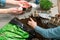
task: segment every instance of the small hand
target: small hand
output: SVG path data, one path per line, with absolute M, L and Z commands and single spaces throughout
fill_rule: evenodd
M 38 25 L 37 24 L 32 18 L 29 19 L 32 21 L 28 21 L 28 25 L 29 25 L 33 28 L 34 28 Z

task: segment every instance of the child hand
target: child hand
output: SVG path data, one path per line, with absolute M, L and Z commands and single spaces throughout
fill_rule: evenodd
M 34 28 L 38 25 L 37 24 L 32 18 L 29 19 L 32 21 L 28 21 L 28 25 L 29 25 L 33 28 Z

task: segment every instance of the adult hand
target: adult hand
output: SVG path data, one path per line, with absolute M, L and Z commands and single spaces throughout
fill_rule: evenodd
M 19 5 L 24 8 L 29 8 L 31 5 L 30 6 L 29 2 L 25 1 L 21 1 L 20 0 Z
M 6 4 L 16 5 L 19 6 L 19 1 L 13 0 L 6 0 Z
M 23 1 L 28 2 L 24 0 L 6 0 L 6 4 L 10 4 L 20 6 L 19 3 L 20 5 L 20 1 L 23 2 Z
M 29 19 L 32 21 L 28 21 L 28 25 L 29 25 L 33 28 L 34 28 L 38 25 L 37 24 L 32 18 Z
M 24 12 L 23 11 L 17 8 L 9 8 L 8 11 L 8 13 L 16 14 L 20 14 Z

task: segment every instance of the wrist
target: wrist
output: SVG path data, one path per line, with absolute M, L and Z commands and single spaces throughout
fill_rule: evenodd
M 5 14 L 8 14 L 9 13 L 9 9 L 5 9 Z
M 8 12 L 8 10 L 6 9 L 0 9 L 0 14 L 7 14 Z
M 31 26 L 34 28 L 38 25 L 33 25 L 35 26 Z
M 10 14 L 11 12 L 10 11 L 12 10 L 8 9 L 4 9 L 5 13 L 4 11 L 5 14 Z
M 5 13 L 9 14 L 13 12 L 12 11 L 9 7 L 9 9 L 5 9 L 8 11 Z

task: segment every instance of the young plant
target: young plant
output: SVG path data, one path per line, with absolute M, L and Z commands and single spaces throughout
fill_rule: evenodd
M 48 10 L 52 7 L 53 3 L 51 1 L 47 0 L 40 0 L 40 8 L 43 10 Z

